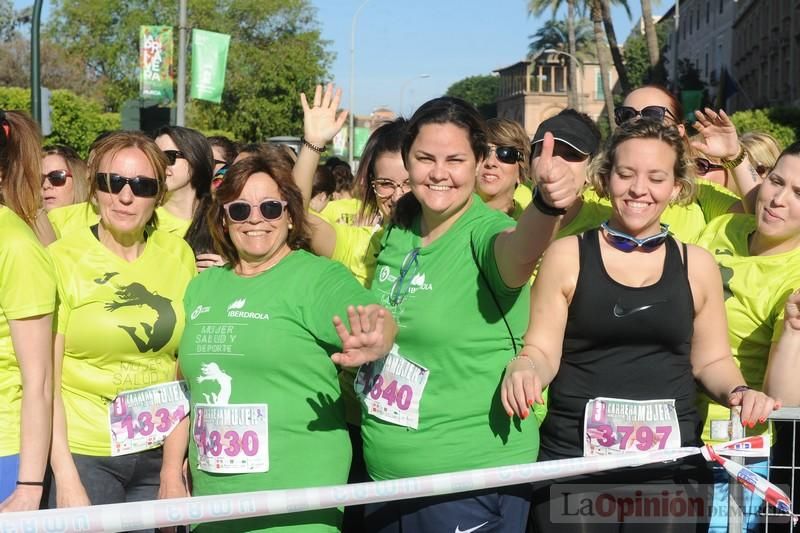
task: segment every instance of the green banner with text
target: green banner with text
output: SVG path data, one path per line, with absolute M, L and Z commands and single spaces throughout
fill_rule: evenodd
M 140 98 L 172 101 L 174 97 L 172 69 L 173 55 L 173 47 L 172 26 L 140 26 Z
M 224 86 L 228 51 L 230 42 L 230 35 L 195 29 L 192 33 L 192 78 L 190 94 L 191 98 L 200 99 L 220 103 Z

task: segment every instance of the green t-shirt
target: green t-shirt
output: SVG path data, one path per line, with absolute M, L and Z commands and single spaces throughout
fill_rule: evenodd
M 515 223 L 504 214 L 492 210 L 474 195 L 472 204 L 447 232 L 430 245 L 422 248 L 418 217 L 412 230 L 394 226 L 387 229 L 371 289 L 392 313 L 399 327 L 396 343 L 401 355 L 429 370 L 429 377 L 421 399 L 417 431 L 385 422 L 365 414 L 361 422 L 365 456 L 370 475 L 375 479 L 389 479 L 535 461 L 538 453 L 538 426 L 534 420 L 511 419 L 502 408 L 499 389 L 505 366 L 516 354 L 511 337 L 498 307 L 502 307 L 513 335 L 517 350 L 521 348 L 520 338 L 527 325 L 530 301 L 529 284 L 517 289 L 507 288 L 500 276 L 494 253 L 495 236 Z M 403 300 L 393 306 L 392 289 L 396 282 Z M 419 247 L 416 260 L 410 260 Z
M 779 254 L 763 256 L 750 256 L 748 238 L 756 229 L 756 220 L 752 215 L 730 214 L 713 220 L 699 238 L 697 244 L 705 248 L 714 256 L 721 270 L 728 326 L 728 335 L 735 361 L 739 366 L 748 385 L 758 390 L 762 390 L 771 344 L 779 340 L 783 326 L 785 301 L 792 292 L 800 287 L 800 248 Z M 703 441 L 710 442 L 711 420 L 729 420 L 729 410 L 715 403 L 705 395 L 699 395 L 701 416 L 707 413 L 703 436 Z M 754 429 L 747 428 L 747 433 L 755 435 L 763 433 L 766 429 L 766 425 L 757 425 Z
M 0 205 L 0 231 L 2 235 L 0 242 L 0 425 L 4 434 L 0 442 L 0 457 L 19 453 L 22 386 L 20 370 L 10 333 L 9 320 L 18 320 L 53 313 L 55 305 L 56 293 L 55 277 L 49 256 L 29 226 L 9 208 Z
M 84 227 L 58 240 L 49 247 L 58 283 L 57 331 L 65 336 L 61 389 L 66 416 L 70 449 L 75 453 L 98 456 L 110 456 L 109 403 L 120 393 L 174 380 L 176 375 L 176 354 L 184 323 L 182 299 L 186 287 L 196 272 L 193 253 L 187 244 L 177 236 L 158 230 L 149 234 L 143 253 L 133 262 L 126 261 L 110 251 L 95 237 L 89 227 Z
M 184 301 L 187 321 L 180 348 L 180 369 L 189 386 L 193 410 L 192 428 L 196 422 L 194 408 L 196 403 L 235 404 L 267 404 L 269 471 L 262 473 L 232 474 L 209 473 L 199 470 L 197 445 L 191 437 L 189 451 L 195 495 L 203 495 L 342 484 L 346 482 L 350 465 L 351 449 L 336 368 L 329 356 L 342 348 L 332 322 L 333 315 L 338 315 L 346 321 L 346 306 L 375 303 L 375 297 L 360 285 L 341 264 L 299 250 L 291 253 L 271 269 L 255 277 L 240 277 L 227 267 L 210 268 L 199 275 L 188 287 Z M 336 531 L 342 514 L 334 509 L 249 520 L 247 531 L 259 530 L 280 525 L 293 526 L 295 531 Z M 230 525 L 219 523 L 200 526 L 201 531 L 231 531 Z

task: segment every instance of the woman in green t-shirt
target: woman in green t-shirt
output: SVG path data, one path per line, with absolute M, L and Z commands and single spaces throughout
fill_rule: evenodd
M 394 320 L 341 265 L 305 251 L 308 240 L 302 196 L 292 179 L 291 166 L 278 156 L 260 153 L 232 164 L 214 197 L 208 221 L 215 247 L 229 265 L 206 269 L 189 286 L 185 294 L 186 327 L 180 348 L 180 368 L 190 390 L 192 419 L 171 435 L 165 447 L 162 497 L 185 495 L 180 471 L 188 439 L 193 495 L 204 495 L 342 484 L 347 480 L 351 454 L 336 366 L 355 366 L 380 358 L 391 349 L 396 329 Z M 337 508 L 222 523 L 200 524 L 195 531 L 257 531 L 280 526 L 286 531 L 338 531 L 342 513 Z M 351 332 L 338 317 L 347 315 Z

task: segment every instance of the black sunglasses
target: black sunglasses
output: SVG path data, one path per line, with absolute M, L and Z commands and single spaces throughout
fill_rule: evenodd
M 771 171 L 773 167 L 769 166 L 760 163 L 755 166 L 755 170 L 756 172 L 759 176 L 763 176 Z
M 168 160 L 170 166 L 174 165 L 177 159 L 186 159 L 184 153 L 178 150 L 163 150 L 163 152 L 166 156 Z
M 113 194 L 119 194 L 127 184 L 129 185 L 132 193 L 137 197 L 150 198 L 157 196 L 160 188 L 159 182 L 157 179 L 143 176 L 127 177 L 112 173 L 97 173 L 96 178 L 97 186 L 100 191 Z
M 234 222 L 243 222 L 249 219 L 253 208 L 258 208 L 262 217 L 266 220 L 275 220 L 281 217 L 288 202 L 282 200 L 272 199 L 266 199 L 257 204 L 251 204 L 242 200 L 238 200 L 227 203 L 223 206 L 228 217 Z
M 650 105 L 652 106 L 646 106 L 639 110 L 629 106 L 622 106 L 616 107 L 614 111 L 615 123 L 619 125 L 638 117 L 663 122 L 665 116 L 670 116 L 673 120 L 677 122 L 677 120 L 673 113 L 667 108 L 663 106 Z
M 695 158 L 694 162 L 695 162 L 696 169 L 698 176 L 704 176 L 710 172 L 716 170 L 725 170 L 725 167 L 721 165 L 712 163 L 706 158 Z
M 64 186 L 67 180 L 67 178 L 73 176 L 70 172 L 66 170 L 54 170 L 42 175 L 42 185 L 44 185 L 45 180 L 49 181 L 53 187 L 57 187 Z
M 0 146 L 4 146 L 7 144 L 7 140 L 10 133 L 10 126 L 8 122 L 5 117 L 5 111 L 0 109 Z
M 522 151 L 514 147 L 508 146 L 498 146 L 496 147 L 490 147 L 489 154 L 490 156 L 493 151 L 499 161 L 508 164 L 514 164 L 523 160 L 523 155 Z

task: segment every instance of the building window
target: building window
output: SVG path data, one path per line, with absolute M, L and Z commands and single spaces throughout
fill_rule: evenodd
M 720 0 L 719 3 L 719 13 L 722 14 L 724 10 L 724 8 L 725 0 Z
M 709 74 L 709 57 L 708 52 L 705 53 L 704 72 L 705 72 L 704 76 L 706 80 L 708 80 Z
M 710 0 L 707 0 L 706 7 L 706 23 L 707 25 L 710 24 Z
M 596 70 L 595 75 L 596 73 L 595 80 L 595 100 L 604 100 L 605 96 L 604 95 L 602 75 L 600 70 Z
M 701 12 L 700 8 L 699 6 L 697 10 L 696 25 L 696 30 L 698 30 L 698 32 L 700 28 Z
M 689 16 L 689 35 L 691 35 L 693 31 L 693 11 L 690 11 Z

